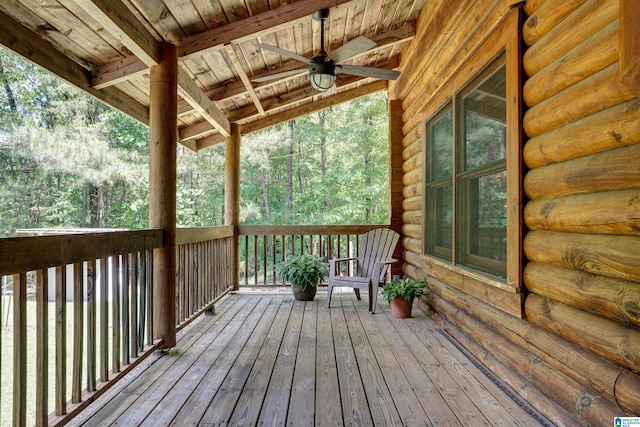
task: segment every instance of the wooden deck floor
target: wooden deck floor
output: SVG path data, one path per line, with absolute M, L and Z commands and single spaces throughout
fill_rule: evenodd
M 319 293 L 314 302 L 296 302 L 289 294 L 247 295 L 231 295 L 216 305 L 216 315 L 202 317 L 180 333 L 178 345 L 169 352 L 153 354 L 133 371 L 123 383 L 116 385 L 73 421 L 71 425 L 176 426 L 260 425 L 327 426 L 351 425 L 424 426 L 436 425 L 457 426 L 535 426 L 540 424 L 490 380 L 439 332 L 435 323 L 420 313 L 413 313 L 419 317 L 404 320 L 391 318 L 388 303 L 380 300 L 378 312 L 373 316 L 368 313 L 365 301 L 358 301 L 350 296 L 333 298 L 331 310 L 326 308 L 326 294 Z

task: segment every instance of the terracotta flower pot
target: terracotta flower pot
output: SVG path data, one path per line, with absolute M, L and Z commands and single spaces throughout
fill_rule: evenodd
M 396 318 L 411 318 L 411 311 L 414 298 L 412 298 L 408 301 L 401 296 L 393 298 L 390 302 L 392 316 Z
M 303 290 L 300 286 L 292 285 L 291 287 L 295 299 L 301 301 L 312 301 L 316 294 L 317 286 L 308 286 Z

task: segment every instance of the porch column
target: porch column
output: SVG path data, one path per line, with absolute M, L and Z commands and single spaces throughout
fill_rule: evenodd
M 231 135 L 225 138 L 225 225 L 234 227 L 234 232 L 232 262 L 230 267 L 234 290 L 238 290 L 239 286 L 238 280 L 238 238 L 237 227 L 239 224 L 240 176 L 240 157 L 241 129 L 239 124 L 235 123 L 231 123 Z
M 402 155 L 403 147 L 402 142 L 403 138 L 403 134 L 402 130 L 403 124 L 402 116 L 403 112 L 401 100 L 390 100 L 388 104 L 389 124 L 389 141 L 390 151 L 389 155 L 390 161 L 390 219 L 389 217 L 390 228 L 397 232 L 401 235 L 401 239 L 394 253 L 394 258 L 400 261 L 392 265 L 391 270 L 392 275 L 403 276 L 402 261 L 402 243 L 403 209 L 402 205 L 403 199 L 403 168 L 402 170 L 403 160 Z
M 177 123 L 177 48 L 170 43 L 160 43 L 161 63 L 150 68 L 150 108 L 149 112 L 150 144 L 149 191 L 149 227 L 154 228 L 162 228 L 164 232 L 164 247 L 154 250 L 153 261 L 153 334 L 155 339 L 161 338 L 163 342 L 160 348 L 170 348 L 176 345 L 175 301 L 176 291 L 175 286 L 176 264 L 175 238 L 176 230 L 176 177 Z

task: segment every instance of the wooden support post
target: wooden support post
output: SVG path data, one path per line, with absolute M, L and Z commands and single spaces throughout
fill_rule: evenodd
M 237 291 L 239 287 L 238 280 L 239 275 L 238 272 L 238 240 L 237 227 L 239 223 L 240 176 L 240 155 L 241 133 L 240 125 L 236 123 L 231 123 L 231 136 L 225 138 L 225 225 L 230 225 L 234 226 L 234 236 L 232 246 L 232 263 L 230 267 L 231 279 L 233 282 L 233 289 Z
M 175 244 L 176 222 L 176 162 L 177 120 L 177 77 L 178 73 L 177 54 L 175 46 L 167 43 L 160 43 L 161 59 L 159 65 L 151 67 L 150 84 L 150 128 L 149 227 L 154 228 L 162 228 L 164 232 L 164 247 L 154 250 L 153 267 L 153 336 L 163 340 L 161 348 L 166 349 L 176 345 L 175 297 L 176 293 L 175 284 L 176 262 Z
M 403 149 L 403 134 L 402 130 L 403 124 L 402 116 L 403 112 L 402 104 L 402 100 L 390 100 L 388 104 L 389 128 L 389 156 L 390 162 L 389 166 L 390 176 L 390 210 L 389 214 L 390 228 L 397 232 L 403 237 L 402 225 L 403 227 L 403 221 L 402 217 L 403 213 L 403 159 L 402 155 Z M 391 265 L 391 272 L 392 276 L 397 275 L 402 276 L 402 261 Z M 398 244 L 394 253 L 394 259 L 402 260 L 402 245 Z

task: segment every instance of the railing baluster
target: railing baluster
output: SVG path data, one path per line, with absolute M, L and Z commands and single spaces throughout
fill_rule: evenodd
M 146 251 L 139 252 L 139 266 L 140 264 L 139 273 L 139 310 L 137 348 L 138 353 L 141 353 L 144 349 L 144 343 L 146 319 L 147 278 L 146 261 Z
M 120 331 L 121 317 L 121 306 L 120 302 L 121 298 L 120 294 L 121 284 L 121 256 L 118 255 L 111 258 L 111 264 L 112 296 L 112 370 L 116 373 L 121 371 L 121 335 Z
M 48 317 L 48 302 L 47 298 L 48 280 L 48 269 L 44 269 L 36 271 L 36 325 L 37 329 L 36 344 L 36 426 L 46 426 L 48 421 Z
M 86 302 L 87 306 L 87 391 L 94 392 L 96 389 L 96 332 L 97 328 L 96 323 L 96 298 L 95 300 L 96 286 L 95 280 L 96 274 L 96 264 L 93 259 L 87 262 L 87 273 L 86 277 L 87 289 L 87 298 Z
M 109 380 L 108 365 L 109 360 L 108 356 L 109 352 L 108 334 L 109 314 L 108 283 L 110 276 L 107 258 L 102 258 L 99 260 L 100 278 L 99 282 L 100 296 L 99 306 L 100 326 L 99 330 L 100 354 L 100 382 L 106 382 Z
M 145 255 L 147 259 L 146 266 L 147 271 L 146 275 L 147 279 L 147 294 L 148 292 L 147 301 L 147 342 L 149 346 L 153 345 L 153 312 L 152 308 L 153 298 L 153 288 L 152 284 L 153 272 L 153 250 L 146 250 Z
M 138 254 L 135 252 L 130 254 L 130 278 L 129 282 L 130 296 L 130 322 L 129 326 L 130 330 L 130 357 L 133 359 L 137 358 L 138 354 L 137 350 L 138 348 L 137 324 L 138 308 Z
M 122 312 L 121 317 L 121 331 L 122 359 L 122 363 L 127 366 L 130 362 L 130 356 L 129 342 L 130 344 L 129 329 L 130 320 L 129 315 L 129 289 L 130 285 L 129 280 L 129 256 L 123 254 L 121 268 L 122 269 L 121 276 L 122 283 L 121 290 L 121 308 Z
M 254 268 L 253 267 L 254 274 L 254 285 L 258 285 L 258 267 L 259 269 L 258 263 L 258 259 L 257 240 L 257 236 L 253 236 L 253 256 Z
M 13 380 L 13 426 L 26 426 L 26 414 L 27 392 L 26 386 L 27 372 L 27 313 L 26 300 L 27 282 L 26 273 L 22 273 L 13 275 L 13 326 L 14 330 L 13 343 L 13 361 L 14 365 Z
M 84 326 L 83 293 L 83 263 L 78 262 L 73 264 L 73 280 L 74 304 L 73 302 L 74 312 L 73 360 L 72 373 L 72 395 L 71 397 L 72 403 L 80 403 L 82 394 L 82 366 Z
M 66 320 L 66 283 L 67 277 L 66 270 L 66 266 L 58 266 L 56 269 L 56 359 L 56 371 L 55 375 L 56 381 L 56 415 L 61 415 L 66 413 Z

